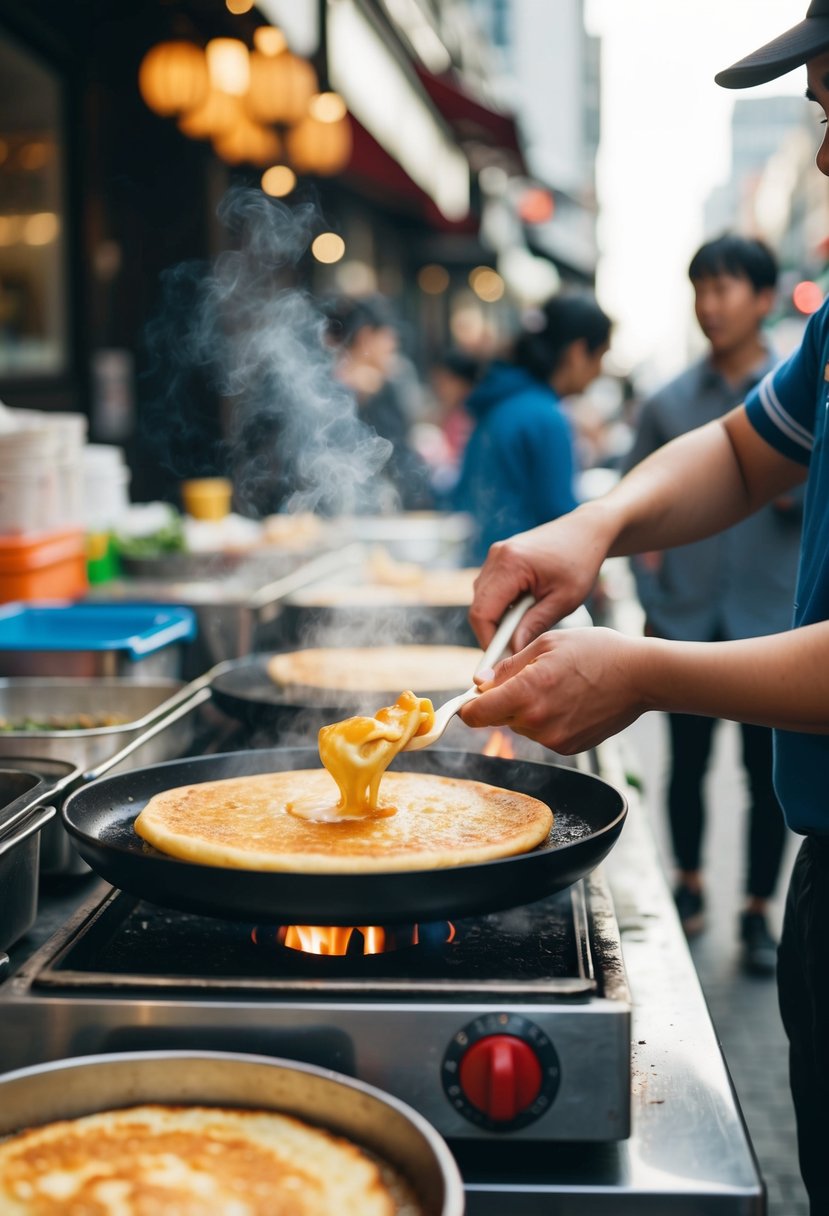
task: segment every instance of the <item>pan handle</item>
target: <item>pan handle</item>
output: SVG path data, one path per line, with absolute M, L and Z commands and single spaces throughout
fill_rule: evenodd
M 148 728 L 129 742 L 124 748 L 95 767 L 83 773 L 80 779 L 84 784 L 103 776 L 143 745 L 162 731 L 191 712 L 211 697 L 211 688 L 195 680 L 199 687 L 191 695 L 188 700 L 182 702 L 170 713 L 161 718 L 154 720 Z
M 185 685 L 166 700 L 152 709 L 140 721 L 139 726 L 148 727 L 153 723 L 160 719 L 166 720 L 170 712 L 179 705 L 189 701 L 193 695 L 203 689 L 211 687 L 213 680 L 228 668 L 233 666 L 233 660 L 224 660 L 211 668 L 200 676 Z
M 338 572 L 346 567 L 354 565 L 365 555 L 365 548 L 360 542 L 355 542 L 342 549 L 326 553 L 308 562 L 286 575 L 263 586 L 253 593 L 249 600 L 249 605 L 252 610 L 262 610 L 278 600 L 328 575 Z

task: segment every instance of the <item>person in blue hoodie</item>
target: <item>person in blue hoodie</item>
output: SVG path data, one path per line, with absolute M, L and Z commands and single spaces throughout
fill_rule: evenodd
M 474 421 L 453 501 L 455 509 L 471 514 L 475 524 L 466 558 L 473 564 L 482 563 L 492 543 L 543 524 L 571 511 L 577 504 L 573 486 L 575 467 L 574 441 L 570 421 L 561 406 L 562 399 L 583 392 L 600 373 L 602 359 L 609 346 L 611 322 L 591 296 L 561 294 L 550 299 L 541 310 L 540 325 L 521 331 L 508 361 L 495 361 L 465 404 Z

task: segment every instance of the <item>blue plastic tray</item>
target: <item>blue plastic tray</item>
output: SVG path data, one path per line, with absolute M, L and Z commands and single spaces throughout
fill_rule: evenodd
M 136 661 L 174 642 L 191 640 L 196 634 L 196 616 L 189 608 L 148 605 L 69 604 L 48 606 L 13 603 L 0 606 L 0 650 L 25 651 L 121 651 Z

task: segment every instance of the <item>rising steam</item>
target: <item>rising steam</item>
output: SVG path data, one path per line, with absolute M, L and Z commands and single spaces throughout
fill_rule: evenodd
M 194 422 L 193 395 L 209 391 L 225 399 L 228 415 L 226 439 L 217 436 L 213 456 L 233 477 L 236 503 L 245 515 L 262 515 L 276 509 L 316 511 L 328 515 L 353 514 L 389 506 L 387 493 L 377 476 L 391 454 L 391 444 L 359 420 L 352 394 L 334 379 L 332 354 L 325 341 L 326 321 L 316 301 L 292 280 L 321 219 L 313 203 L 289 207 L 250 188 L 233 188 L 223 199 L 218 213 L 234 244 L 210 265 L 187 263 L 164 274 L 162 309 L 148 333 L 151 356 L 162 372 L 163 386 L 149 420 L 156 437 L 164 438 L 164 463 L 178 476 L 191 475 Z

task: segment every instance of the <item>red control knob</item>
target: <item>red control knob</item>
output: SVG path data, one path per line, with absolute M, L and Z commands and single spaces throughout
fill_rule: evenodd
M 497 1122 L 510 1122 L 532 1105 L 539 1094 L 542 1084 L 542 1067 L 537 1055 L 531 1046 L 522 1039 L 511 1035 L 490 1035 L 479 1040 L 469 1047 L 460 1062 L 459 1081 L 465 1096 L 471 1104 Z

